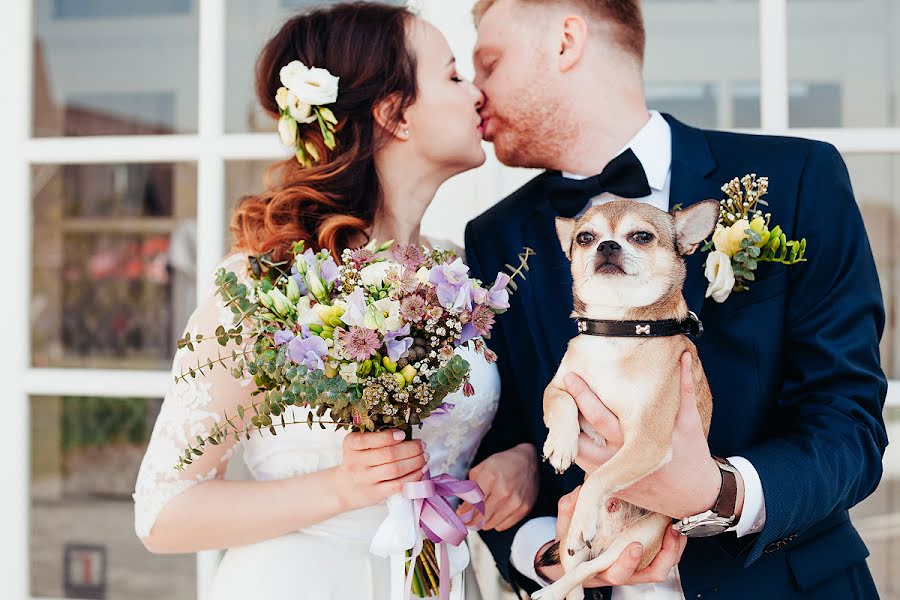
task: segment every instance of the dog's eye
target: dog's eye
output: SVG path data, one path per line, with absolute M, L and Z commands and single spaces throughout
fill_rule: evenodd
M 641 231 L 636 233 L 632 237 L 637 243 L 642 244 L 647 244 L 654 240 L 654 236 L 652 233 Z
M 592 233 L 588 232 L 580 232 L 576 238 L 576 242 L 580 245 L 585 246 L 590 244 L 594 241 L 595 237 Z

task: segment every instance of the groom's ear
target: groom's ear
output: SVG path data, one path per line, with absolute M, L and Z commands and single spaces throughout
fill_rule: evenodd
M 373 108 L 373 117 L 380 128 L 388 135 L 404 140 L 408 139 L 408 134 L 404 135 L 403 132 L 408 131 L 408 123 L 403 114 L 398 114 L 400 110 L 401 96 L 396 93 L 389 96 L 377 104 Z
M 571 261 L 572 242 L 572 238 L 577 221 L 575 219 L 556 217 L 556 228 L 561 246 L 567 258 Z
M 588 27 L 586 21 L 580 16 L 572 15 L 565 18 L 559 41 L 559 68 L 561 72 L 568 72 L 580 62 L 585 53 L 588 36 Z

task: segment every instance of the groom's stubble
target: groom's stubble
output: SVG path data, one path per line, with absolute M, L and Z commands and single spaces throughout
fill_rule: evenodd
M 566 108 L 566 100 L 553 92 L 552 86 L 539 84 L 548 80 L 540 74 L 549 72 L 549 57 L 537 55 L 535 62 L 535 76 L 530 78 L 517 88 L 505 90 L 502 96 L 506 99 L 495 103 L 492 98 L 488 97 L 487 108 L 494 123 L 494 131 L 491 139 L 498 159 L 502 164 L 512 167 L 545 169 L 554 168 L 555 157 L 559 157 L 565 149 L 570 147 L 578 135 L 577 122 L 572 110 Z

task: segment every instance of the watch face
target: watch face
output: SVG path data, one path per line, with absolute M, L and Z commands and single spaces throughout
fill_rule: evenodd
M 718 523 L 706 522 L 686 529 L 682 532 L 688 537 L 709 537 L 721 534 L 727 530 L 728 526 Z

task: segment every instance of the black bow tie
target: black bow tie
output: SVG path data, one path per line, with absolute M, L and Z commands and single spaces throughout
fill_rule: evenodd
M 642 165 L 632 149 L 628 149 L 609 162 L 600 174 L 581 180 L 564 177 L 560 173 L 550 174 L 545 181 L 550 197 L 551 205 L 561 217 L 572 218 L 582 211 L 589 200 L 604 193 L 609 193 L 624 198 L 634 199 L 650 196 L 651 189 Z

